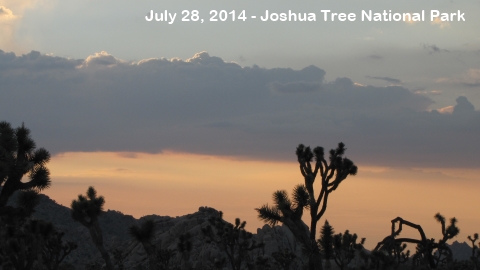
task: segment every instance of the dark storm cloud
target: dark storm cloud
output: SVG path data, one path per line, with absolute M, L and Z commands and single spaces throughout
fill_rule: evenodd
M 390 83 L 397 84 L 402 84 L 402 81 L 401 80 L 389 77 L 373 76 L 366 76 L 366 78 L 378 80 L 382 80 Z
M 294 149 L 300 143 L 332 148 L 340 141 L 346 142 L 348 156 L 358 163 L 394 166 L 476 166 L 480 163 L 478 138 L 480 134 L 480 114 L 466 98 L 459 98 L 452 114 L 443 114 L 436 111 L 427 112 L 432 100 L 400 86 L 379 87 L 358 85 L 347 77 L 325 82 L 325 71 L 315 66 L 310 66 L 300 70 L 282 68 L 266 69 L 257 66 L 243 67 L 200 52 L 190 59 L 148 59 L 137 62 L 126 62 L 104 52 L 93 55 L 84 60 L 69 59 L 44 55 L 34 52 L 21 56 L 0 52 L 0 118 L 18 126 L 23 122 L 31 129 L 38 145 L 45 147 L 54 153 L 72 151 L 160 152 L 167 149 L 185 152 L 233 156 L 258 159 L 295 160 Z

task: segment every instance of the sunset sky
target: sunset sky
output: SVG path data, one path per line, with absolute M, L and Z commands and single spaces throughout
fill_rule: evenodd
M 106 207 L 139 217 L 148 214 L 178 216 L 196 212 L 199 206 L 209 206 L 223 211 L 228 222 L 240 217 L 251 231 L 263 225 L 253 209 L 271 201 L 272 192 L 279 189 L 290 191 L 302 180 L 295 157 L 295 147 L 300 143 L 332 149 L 341 141 L 347 145 L 346 155 L 359 167 L 359 175 L 348 178 L 331 196 L 325 217 L 338 233 L 348 229 L 367 239 L 367 247 L 371 248 L 389 233 L 391 219 L 400 216 L 425 228 L 428 237 L 440 238 L 440 227 L 432 217 L 439 211 L 448 218 L 458 217 L 461 233 L 455 240 L 465 241 L 467 236 L 480 231 L 480 220 L 475 207 L 480 204 L 480 110 L 480 3 L 476 1 L 384 1 L 376 0 L 354 1 L 233 1 L 172 1 L 0 0 L 0 118 L 17 126 L 26 123 L 39 147 L 44 147 L 54 155 L 49 164 L 53 185 L 44 193 L 65 206 L 92 184 L 107 199 Z M 425 21 L 361 21 L 361 13 L 370 10 L 374 13 L 426 13 Z M 271 13 L 316 13 L 316 22 L 264 22 L 251 16 L 263 17 L 267 10 Z M 210 10 L 245 11 L 248 20 L 210 22 Z M 324 21 L 321 10 L 356 14 L 356 21 Z M 177 13 L 174 23 L 145 21 L 150 11 Z M 464 14 L 465 21 L 430 20 L 431 9 L 446 13 Z M 181 22 L 183 10 L 197 10 L 204 22 Z

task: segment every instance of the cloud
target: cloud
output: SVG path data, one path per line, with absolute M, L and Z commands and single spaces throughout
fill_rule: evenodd
M 138 157 L 137 153 L 131 152 L 120 152 L 116 154 L 118 155 L 116 156 L 122 157 L 120 158 L 136 159 Z
M 435 45 L 428 45 L 424 44 L 423 47 L 424 49 L 429 51 L 429 54 L 445 52 L 449 52 L 451 51 L 445 49 L 441 49 L 437 46 Z
M 0 0 L 0 48 L 4 50 L 12 51 L 17 52 L 23 52 L 25 51 L 22 45 L 23 43 L 18 40 L 16 33 L 19 25 L 22 21 L 24 17 L 27 10 L 38 6 L 47 7 L 53 5 L 55 1 L 49 0 Z
M 13 49 L 14 41 L 14 35 L 16 27 L 17 16 L 13 14 L 13 12 L 8 8 L 4 6 L 0 5 L 0 45 L 2 48 Z
M 470 69 L 462 76 L 461 81 L 462 84 L 469 87 L 480 87 L 480 69 Z
M 99 66 L 112 67 L 112 66 L 124 63 L 124 61 L 117 59 L 111 55 L 104 51 L 97 53 L 93 55 L 87 57 L 84 63 L 84 64 L 79 66 L 80 68 L 88 66 Z
M 461 96 L 456 99 L 457 104 L 455 106 L 453 110 L 453 114 L 471 114 L 475 112 L 475 108 L 474 108 L 473 104 L 470 103 L 466 97 L 462 96 Z
M 397 84 L 402 84 L 402 81 L 401 80 L 389 77 L 372 76 L 366 76 L 366 78 L 368 78 L 378 80 L 382 80 L 390 83 Z
M 444 107 L 437 110 L 439 113 L 446 114 L 452 114 L 454 109 L 454 106 L 446 106 L 448 107 Z
M 16 17 L 11 10 L 4 6 L 0 6 L 0 21 L 4 21 L 11 20 L 15 19 Z
M 457 105 L 453 106 L 449 106 L 436 110 L 440 113 L 444 114 L 463 115 L 473 115 L 477 112 L 475 112 L 475 108 L 473 104 L 469 102 L 467 98 L 463 96 L 459 96 L 456 100 Z
M 321 83 L 302 82 L 298 82 L 286 83 L 284 84 L 276 82 L 269 83 L 269 87 L 272 92 L 277 93 L 283 94 L 288 93 L 292 94 L 293 93 L 311 93 L 315 92 L 320 91 L 321 87 Z
M 473 88 L 480 87 L 480 69 L 475 69 L 471 68 L 462 74 L 457 75 L 452 77 L 453 78 L 440 78 L 436 79 L 437 84 L 438 83 L 446 83 L 455 84 L 459 85 Z
M 448 28 L 450 27 L 450 23 L 446 21 L 442 21 L 439 17 L 437 17 L 430 23 L 433 25 L 437 26 L 441 29 Z
M 232 156 L 239 158 L 279 160 L 295 160 L 293 151 L 299 143 L 332 148 L 340 141 L 346 142 L 348 157 L 358 163 L 395 166 L 467 166 L 474 167 L 480 164 L 478 137 L 480 133 L 480 115 L 464 97 L 457 99 L 457 105 L 449 115 L 429 108 L 434 102 L 427 96 L 417 94 L 402 86 L 377 87 L 361 85 L 346 77 L 327 82 L 324 69 L 312 66 L 297 70 L 283 68 L 265 69 L 257 66 L 243 67 L 202 52 L 188 59 L 147 59 L 134 62 L 120 60 L 106 52 L 96 53 L 84 59 L 72 59 L 45 55 L 35 51 L 21 56 L 0 51 L 0 114 L 3 119 L 19 126 L 23 121 L 31 129 L 37 145 L 45 147 L 53 153 L 72 151 L 114 151 L 125 157 L 135 157 L 127 153 L 145 152 L 156 153 L 169 150 L 192 153 Z
M 442 93 L 442 91 L 438 90 L 431 90 L 429 91 L 421 89 L 417 89 L 419 90 L 414 90 L 415 95 L 416 94 L 427 95 L 435 96 L 443 94 Z

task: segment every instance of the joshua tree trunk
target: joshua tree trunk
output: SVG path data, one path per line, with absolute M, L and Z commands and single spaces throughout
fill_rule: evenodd
M 284 219 L 283 222 L 292 233 L 298 241 L 300 241 L 307 250 L 309 261 L 308 266 L 309 264 L 309 270 L 321 270 L 323 269 L 319 252 L 317 245 L 315 240 L 312 241 L 309 237 L 308 229 L 304 223 L 300 220 L 296 220 L 294 221 L 290 219 Z
M 107 270 L 114 270 L 114 267 L 111 261 L 109 253 L 108 253 L 104 247 L 103 242 L 103 237 L 102 232 L 97 220 L 96 220 L 91 224 L 93 225 L 88 226 L 89 231 L 92 239 L 95 245 L 101 254 L 101 255 L 104 260 L 105 261 Z
M 155 250 L 155 246 L 154 246 L 150 243 L 147 241 L 143 241 L 142 244 L 147 254 L 149 260 L 149 264 L 150 270 L 155 270 L 159 267 L 157 267 Z

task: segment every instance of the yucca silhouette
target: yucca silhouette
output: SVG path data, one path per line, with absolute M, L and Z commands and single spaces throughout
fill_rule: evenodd
M 109 254 L 104 247 L 103 242 L 103 238 L 102 231 L 99 224 L 98 220 L 98 216 L 102 213 L 105 200 L 103 196 L 97 197 L 97 193 L 95 189 L 91 186 L 87 189 L 86 196 L 79 194 L 77 200 L 73 200 L 71 204 L 72 214 L 73 219 L 79 222 L 87 228 L 95 245 L 101 254 L 106 264 L 107 270 L 113 270 L 114 268 L 110 258 Z
M 134 225 L 129 228 L 129 232 L 137 241 L 141 243 L 145 250 L 147 254 L 149 261 L 150 269 L 157 269 L 156 255 L 156 248 L 152 241 L 154 237 L 155 225 L 153 220 L 150 219 L 143 222 L 140 226 Z

